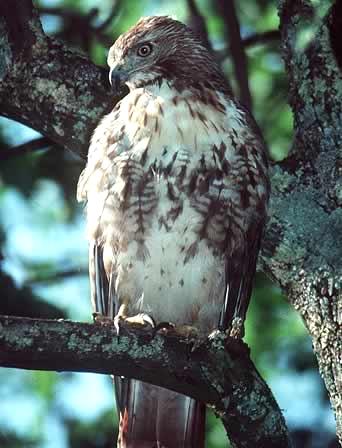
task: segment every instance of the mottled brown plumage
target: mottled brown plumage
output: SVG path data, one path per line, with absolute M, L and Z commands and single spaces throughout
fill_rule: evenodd
M 78 199 L 87 201 L 87 221 L 90 246 L 90 271 L 94 311 L 114 318 L 117 312 L 130 316 L 143 312 L 152 315 L 156 322 L 170 321 L 179 326 L 194 326 L 202 337 L 219 327 L 233 334 L 241 334 L 250 297 L 258 252 L 265 221 L 269 189 L 264 141 L 252 117 L 233 97 L 223 75 L 210 54 L 188 27 L 167 17 L 153 17 L 140 20 L 137 25 L 119 38 L 109 51 L 110 80 L 118 88 L 125 82 L 131 91 L 101 122 L 95 132 L 90 146 L 87 165 L 80 178 L 78 189 Z M 185 396 L 136 381 L 116 378 L 117 401 L 121 420 L 118 447 L 135 447 L 200 448 L 204 446 L 204 406 Z

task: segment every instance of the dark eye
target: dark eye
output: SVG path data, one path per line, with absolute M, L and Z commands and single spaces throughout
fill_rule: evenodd
M 152 50 L 152 45 L 149 43 L 148 43 L 140 46 L 137 51 L 137 55 L 141 57 L 145 57 L 151 54 Z

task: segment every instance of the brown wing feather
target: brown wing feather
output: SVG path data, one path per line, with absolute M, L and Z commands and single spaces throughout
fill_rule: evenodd
M 228 328 L 235 318 L 240 318 L 244 323 L 246 315 L 252 292 L 253 282 L 255 275 L 257 259 L 260 247 L 263 226 L 251 229 L 247 234 L 245 244 L 242 250 L 227 257 L 225 269 L 226 279 L 225 297 L 220 317 L 219 328 L 224 331 Z

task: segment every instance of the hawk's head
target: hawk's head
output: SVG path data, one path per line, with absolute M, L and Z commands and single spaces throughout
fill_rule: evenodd
M 174 82 L 175 86 L 180 90 L 192 84 L 210 82 L 215 88 L 228 89 L 224 77 L 210 53 L 190 28 L 180 22 L 164 16 L 153 16 L 140 19 L 138 23 L 126 33 L 120 36 L 110 50 L 108 56 L 108 64 L 110 68 L 110 81 L 117 90 L 124 82 L 131 88 L 144 86 L 153 83 L 160 82 L 164 79 Z

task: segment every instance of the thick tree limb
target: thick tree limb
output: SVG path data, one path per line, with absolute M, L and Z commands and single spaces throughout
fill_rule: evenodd
M 288 448 L 290 445 L 285 422 L 271 392 L 256 370 L 249 356 L 249 349 L 242 343 L 230 338 L 226 339 L 221 333 L 192 352 L 193 344 L 173 334 L 158 334 L 153 338 L 146 331 L 125 325 L 119 339 L 113 326 L 107 327 L 91 324 L 0 316 L 0 366 L 45 370 L 94 372 L 128 376 L 139 379 L 183 393 L 210 404 L 221 419 L 235 447 L 254 448 Z
M 15 0 L 10 2 L 0 1 L 0 94 L 1 114 L 30 126 L 55 142 L 80 154 L 86 155 L 89 138 L 100 117 L 112 108 L 117 100 L 109 90 L 107 71 L 90 63 L 86 57 L 69 49 L 59 42 L 49 38 L 43 33 L 39 19 L 35 9 L 33 9 L 31 0 Z
M 312 338 L 314 350 L 317 356 L 320 372 L 325 382 L 337 420 L 337 433 L 342 442 L 342 343 L 342 238 L 342 184 L 341 180 L 342 168 L 342 81 L 341 72 L 331 47 L 330 26 L 338 9 L 331 10 L 324 19 L 320 19 L 322 11 L 314 9 L 311 2 L 302 0 L 285 0 L 280 2 L 279 12 L 280 16 L 283 56 L 289 78 L 289 99 L 294 115 L 295 136 L 290 157 L 272 169 L 272 193 L 270 220 L 262 257 L 263 267 L 286 291 L 291 302 L 301 315 Z M 316 8 L 322 8 L 321 2 Z

